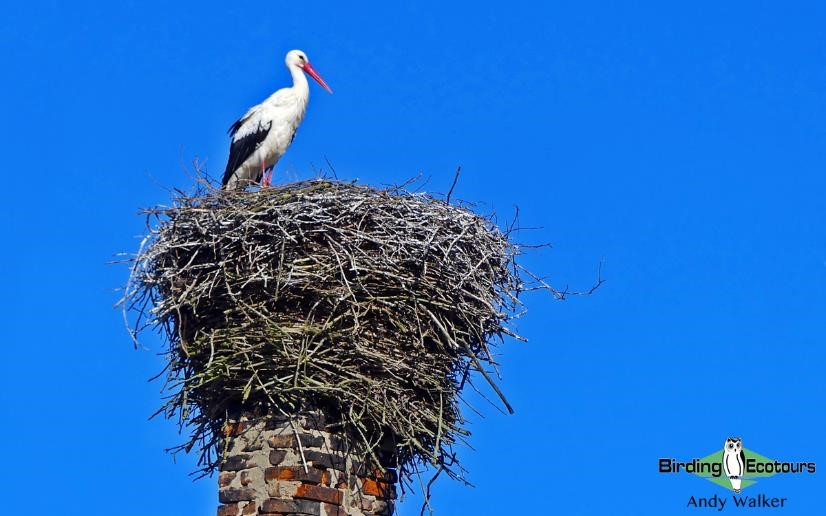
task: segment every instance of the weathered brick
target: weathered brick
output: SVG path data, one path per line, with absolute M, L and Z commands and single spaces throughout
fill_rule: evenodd
M 376 501 L 373 508 L 373 513 L 379 515 L 391 515 L 394 511 L 394 507 L 392 502 Z
M 394 498 L 395 494 L 394 486 L 384 482 L 377 482 L 373 480 L 365 478 L 366 479 L 362 479 L 361 491 L 362 493 L 384 499 Z
M 233 479 L 234 479 L 237 473 L 234 472 L 223 471 L 219 473 L 218 480 L 219 487 L 224 487 L 229 486 Z
M 338 436 L 334 435 L 329 435 L 330 448 L 335 451 L 344 451 L 348 448 L 347 443 L 344 439 Z
M 326 422 L 313 416 L 294 420 L 303 424 L 298 427 L 298 439 L 288 419 L 263 418 L 226 425 L 223 431 L 227 433 L 230 446 L 228 461 L 221 466 L 219 476 L 219 516 L 249 516 L 257 513 L 271 516 L 288 514 L 317 516 L 324 515 L 345 516 L 349 510 L 371 515 L 386 515 L 392 512 L 398 475 L 391 462 L 357 461 L 341 455 L 349 446 L 346 436 L 335 429 L 322 426 Z M 361 491 L 351 501 L 354 507 L 343 507 L 345 493 Z M 306 473 L 298 456 L 299 440 L 308 466 L 313 465 Z M 270 498 L 262 502 L 259 498 L 264 490 Z M 322 428 L 322 435 L 312 435 Z M 269 463 L 260 469 L 263 460 Z M 330 486 L 340 484 L 341 490 Z M 262 484 L 262 473 L 267 482 Z M 361 500 L 365 502 L 359 510 Z
M 252 441 L 247 443 L 243 450 L 248 452 L 252 452 L 259 451 L 263 448 L 263 439 L 253 439 Z
M 322 506 L 324 509 L 326 516 L 347 516 L 347 512 L 343 507 L 326 503 L 323 503 Z
M 234 505 L 223 505 L 219 506 L 217 512 L 217 516 L 236 516 L 240 514 L 240 510 L 239 510 L 238 506 L 233 504 Z
M 327 423 L 325 414 L 319 411 L 302 417 L 299 421 L 302 426 L 315 428 L 320 429 L 324 427 Z
M 270 446 L 274 448 L 297 448 L 297 443 L 295 433 L 284 433 L 282 434 L 273 436 L 268 439 Z M 325 443 L 323 436 L 314 436 L 310 434 L 298 434 L 303 448 L 318 447 L 323 447 Z
M 372 471 L 374 468 L 370 467 L 366 464 L 362 462 L 354 460 L 351 460 L 352 472 L 362 477 L 366 476 L 370 476 Z
M 319 501 L 337 505 L 341 505 L 343 497 L 343 492 L 337 489 L 309 484 L 303 484 L 298 487 L 295 496 L 297 498 L 301 498 Z
M 306 460 L 316 466 L 335 469 L 341 471 L 345 470 L 346 461 L 345 458 L 337 455 L 319 451 L 311 450 L 305 450 L 304 455 Z
M 265 429 L 270 430 L 274 430 L 279 429 L 286 426 L 289 420 L 287 417 L 279 416 L 270 416 L 267 420 L 265 424 Z
M 255 465 L 249 463 L 250 456 L 247 454 L 239 454 L 228 457 L 226 461 L 221 464 L 221 471 L 238 471 L 252 467 Z
M 265 514 L 290 514 L 313 515 L 315 516 L 320 515 L 320 503 L 308 500 L 287 500 L 271 498 L 264 501 L 259 512 Z
M 249 501 L 255 499 L 256 491 L 253 489 L 248 487 L 236 488 L 228 487 L 230 488 L 224 488 L 219 490 L 219 501 L 224 504 L 235 503 L 243 501 Z
M 245 422 L 227 422 L 224 426 L 224 433 L 225 437 L 229 437 L 236 436 L 240 435 L 245 429 Z
M 286 455 L 288 451 L 281 449 L 283 450 L 274 450 L 270 451 L 269 457 L 269 461 L 271 465 L 278 466 L 283 462 Z
M 315 468 L 307 468 L 306 472 L 302 466 L 292 466 L 284 467 L 281 466 L 277 467 L 270 467 L 265 470 L 265 481 L 284 480 L 295 480 L 310 483 L 320 483 L 322 479 L 322 472 Z
M 369 475 L 364 475 L 376 480 L 392 484 L 396 483 L 398 480 L 398 476 L 396 471 L 392 469 L 383 470 L 379 468 L 375 468 Z
M 275 481 L 271 482 L 267 482 L 266 487 L 268 495 L 272 498 L 287 499 L 293 498 L 298 487 L 303 484 L 297 481 Z

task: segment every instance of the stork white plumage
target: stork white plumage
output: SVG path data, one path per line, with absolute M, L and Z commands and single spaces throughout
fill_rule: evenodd
M 332 93 L 330 88 L 310 64 L 306 54 L 299 50 L 292 50 L 286 54 L 285 63 L 292 76 L 294 86 L 280 89 L 260 104 L 253 107 L 230 127 L 229 132 L 231 139 L 230 154 L 222 182 L 225 189 L 240 188 L 260 181 L 262 185 L 267 186 L 271 180 L 273 168 L 292 142 L 298 127 L 304 118 L 309 97 L 309 87 L 305 72 L 318 82 L 323 88 Z

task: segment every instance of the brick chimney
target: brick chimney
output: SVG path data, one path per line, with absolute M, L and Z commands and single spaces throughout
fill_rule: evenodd
M 376 516 L 394 514 L 397 475 L 394 469 L 370 468 L 348 454 L 348 441 L 325 427 L 323 415 L 316 411 L 309 415 L 291 420 L 280 417 L 244 417 L 225 425 L 224 458 L 219 475 L 219 501 L 218 516 L 227 516 L 261 514 L 276 515 L 289 514 L 327 516 L 352 515 Z

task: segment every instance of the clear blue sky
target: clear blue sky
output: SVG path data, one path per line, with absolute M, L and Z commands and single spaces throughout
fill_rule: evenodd
M 554 302 L 543 294 L 525 296 L 530 312 L 518 323 L 529 344 L 507 342 L 502 351 L 503 386 L 517 412 L 509 418 L 487 406 L 486 419 L 472 418 L 473 449 L 461 450 L 474 490 L 444 480 L 435 490 L 437 514 L 507 514 L 511 497 L 559 514 L 683 514 L 689 497 L 728 493 L 701 479 L 656 473 L 658 457 L 689 459 L 720 449 L 727 435 L 742 435 L 746 447 L 776 459 L 817 461 L 825 469 L 826 277 L 826 5 L 822 2 L 691 2 L 679 7 L 656 2 L 415 3 L 203 2 L 12 2 L 0 18 L 0 127 L 5 187 L 1 265 L 4 356 L 0 366 L 3 513 L 33 509 L 70 514 L 214 514 L 216 481 L 191 482 L 192 457 L 173 461 L 162 449 L 179 442 L 173 422 L 145 420 L 158 405 L 160 384 L 145 381 L 161 369 L 160 341 L 148 341 L 152 351 L 133 351 L 114 304 L 128 271 L 105 263 L 117 252 L 135 250 L 144 227 L 137 208 L 169 201 L 168 188 L 191 186 L 179 163 L 200 157 L 219 175 L 227 157 L 226 129 L 243 111 L 289 81 L 282 57 L 291 48 L 302 48 L 336 92 L 331 96 L 314 86 L 308 116 L 278 169 L 276 178 L 310 178 L 328 156 L 341 177 L 377 184 L 403 181 L 420 172 L 432 177 L 427 189 L 447 191 L 457 164 L 464 170 L 455 195 L 507 216 L 519 205 L 527 242 L 552 242 L 555 248 L 528 255 L 524 263 L 558 285 L 589 286 L 602 259 L 607 283 L 591 298 Z M 790 498 L 784 514 L 810 514 L 822 509 L 823 471 L 811 476 L 767 479 L 746 491 Z M 418 514 L 420 499 L 413 495 L 401 507 L 400 515 Z

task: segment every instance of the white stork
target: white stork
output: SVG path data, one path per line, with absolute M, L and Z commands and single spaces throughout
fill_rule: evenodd
M 285 63 L 292 76 L 294 86 L 280 89 L 260 104 L 253 107 L 230 127 L 228 132 L 231 138 L 230 154 L 222 182 L 223 186 L 228 189 L 240 188 L 259 181 L 266 187 L 270 184 L 273 168 L 292 142 L 298 127 L 304 118 L 309 97 L 309 87 L 304 72 L 314 78 L 323 88 L 332 93 L 330 88 L 310 64 L 306 54 L 300 50 L 292 50 L 286 54 Z

